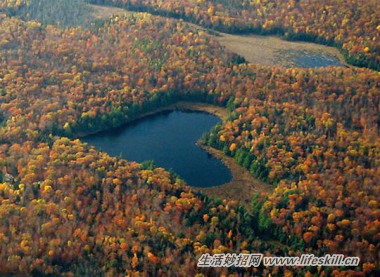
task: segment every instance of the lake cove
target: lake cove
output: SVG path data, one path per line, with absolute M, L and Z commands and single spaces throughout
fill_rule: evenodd
M 209 187 L 218 186 L 230 182 L 232 178 L 230 171 L 221 161 L 195 144 L 201 138 L 202 134 L 208 132 L 213 127 L 222 121 L 216 116 L 205 112 L 193 111 L 176 110 L 174 111 L 162 111 L 156 114 L 148 116 L 118 128 L 83 137 L 82 140 L 90 145 L 94 146 L 98 149 L 106 152 L 112 156 L 119 156 L 127 160 L 141 162 L 148 160 L 154 160 L 156 166 L 165 168 L 166 170 L 172 169 L 191 186 L 200 187 Z

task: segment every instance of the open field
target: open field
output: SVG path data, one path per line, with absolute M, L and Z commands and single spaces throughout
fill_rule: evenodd
M 342 64 L 346 64 L 342 54 L 335 48 L 313 43 L 301 42 L 295 42 L 283 40 L 279 37 L 271 36 L 247 35 L 248 36 L 238 35 L 233 35 L 222 33 L 218 33 L 221 35 L 214 38 L 229 50 L 242 56 L 249 62 L 261 64 L 269 66 L 279 66 L 294 67 L 294 62 L 290 53 L 287 53 L 288 50 L 307 52 L 317 55 L 333 57 L 339 60 Z
M 114 7 L 110 7 L 95 5 L 88 5 L 91 9 L 92 13 L 91 14 L 94 18 L 99 19 L 107 19 L 115 15 L 127 15 L 135 13 L 130 11 Z
M 214 32 L 207 32 L 209 36 L 216 40 L 227 49 L 244 57 L 249 62 L 270 66 L 274 66 L 295 67 L 294 56 L 294 52 L 308 53 L 312 55 L 333 58 L 337 59 L 342 64 L 347 66 L 343 56 L 336 48 L 313 43 L 303 42 L 297 42 L 287 41 L 275 36 L 245 35 L 235 35 L 218 32 L 212 31 Z M 98 19 L 106 19 L 114 15 L 122 15 L 135 13 L 124 9 L 112 7 L 93 5 L 88 5 L 91 7 L 93 16 Z M 204 28 L 192 23 L 187 23 L 195 28 L 204 30 Z

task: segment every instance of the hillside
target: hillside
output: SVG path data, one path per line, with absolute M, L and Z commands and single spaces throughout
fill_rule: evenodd
M 200 274 L 207 276 L 233 275 L 280 276 L 375 276 L 379 271 L 380 228 L 379 143 L 380 74 L 374 70 L 354 67 L 302 68 L 271 67 L 246 62 L 238 55 L 226 50 L 219 42 L 203 30 L 176 19 L 159 17 L 146 13 L 120 15 L 82 27 L 63 27 L 45 24 L 15 15 L 23 6 L 24 1 L 6 1 L 1 3 L 0 26 L 0 170 L 0 274 L 93 276 L 105 274 L 112 276 L 193 276 Z M 251 195 L 252 202 L 248 209 L 237 201 L 220 199 L 207 196 L 160 168 L 151 168 L 100 152 L 76 139 L 81 135 L 115 127 L 179 101 L 196 101 L 226 107 L 229 111 L 228 119 L 203 138 L 203 143 L 231 157 L 261 182 L 272 186 L 274 190 Z M 305 252 L 320 255 L 338 253 L 362 258 L 358 268 L 321 267 L 197 268 L 197 259 L 203 253 L 239 253 L 243 252 L 282 256 L 298 256 Z M 203 12 L 193 13 L 192 2 L 203 7 L 212 1 L 191 1 L 181 4 L 168 1 L 158 11 L 170 11 L 170 15 L 194 14 L 208 18 Z M 372 47 L 370 51 L 359 52 L 367 63 L 378 61 L 377 44 L 347 35 L 344 39 L 356 45 Z M 228 4 L 231 11 L 244 11 L 252 8 L 236 6 L 240 1 L 227 2 L 217 1 L 214 12 Z M 231 21 L 226 17 L 230 32 L 240 27 L 239 20 Z M 364 18 L 368 11 L 367 4 L 363 4 L 357 16 Z M 306 1 L 294 1 L 292 11 Z M 357 57 L 353 48 L 347 48 L 353 60 Z M 138 0 L 126 7 L 141 8 Z M 349 22 L 358 28 L 362 22 Z M 362 32 L 372 34 L 366 26 Z
M 206 0 L 192 1 L 183 1 L 173 0 L 167 1 L 145 0 L 141 1 L 129 0 L 90 0 L 91 3 L 113 5 L 126 8 L 129 10 L 146 11 L 156 14 L 184 19 L 201 25 L 205 27 L 229 33 L 278 34 L 289 40 L 311 41 L 338 47 L 342 52 L 349 64 L 364 67 L 368 67 L 376 70 L 380 69 L 379 47 L 380 39 L 379 31 L 380 27 L 380 15 L 374 11 L 379 10 L 379 4 L 377 0 L 331 0 L 327 1 L 311 0 L 287 1 L 267 0 L 245 1 Z

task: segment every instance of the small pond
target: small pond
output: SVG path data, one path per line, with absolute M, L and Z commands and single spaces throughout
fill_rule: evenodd
M 94 146 L 98 149 L 106 152 L 112 156 L 120 156 L 130 161 L 142 162 L 148 160 L 153 160 L 158 167 L 162 167 L 168 170 L 172 169 L 191 186 L 204 187 L 216 186 L 229 182 L 232 177 L 228 168 L 219 160 L 215 158 L 197 146 L 196 143 L 205 132 L 209 132 L 211 128 L 220 122 L 219 118 L 208 113 L 187 111 L 171 111 L 161 113 L 138 120 L 130 124 L 114 129 L 102 132 L 82 138 L 82 140 Z
M 293 67 L 312 68 L 320 67 L 339 66 L 343 66 L 342 64 L 338 59 L 338 58 L 327 53 L 320 53 L 312 51 L 302 50 L 281 50 L 278 57 L 280 59 L 286 59 L 290 62 L 289 67 Z

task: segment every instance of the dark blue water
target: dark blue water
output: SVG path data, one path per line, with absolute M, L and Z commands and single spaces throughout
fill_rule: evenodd
M 120 156 L 131 161 L 142 162 L 148 160 L 153 160 L 158 167 L 162 167 L 166 169 L 173 169 L 183 179 L 190 185 L 200 187 L 209 187 L 223 184 L 231 180 L 231 174 L 228 168 L 219 160 L 215 158 L 197 146 L 196 143 L 203 133 L 210 131 L 211 128 L 220 122 L 219 118 L 213 115 L 199 112 L 177 111 L 173 111 L 159 114 L 139 120 L 131 124 L 115 129 L 88 136 L 81 139 L 100 150 L 107 152 L 112 156 Z

